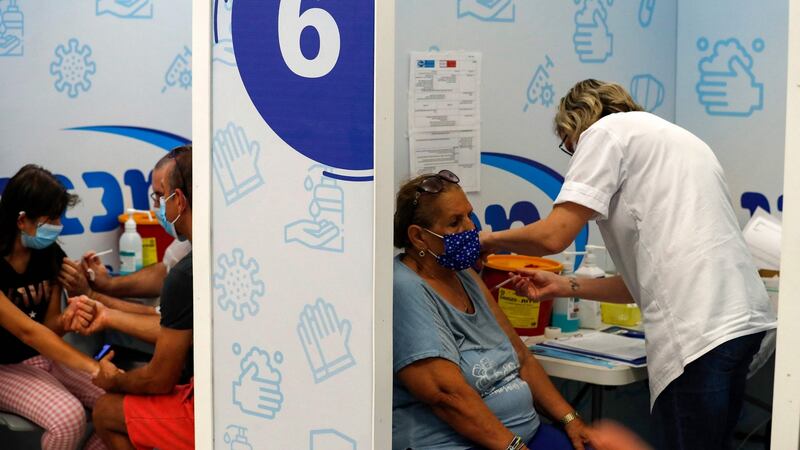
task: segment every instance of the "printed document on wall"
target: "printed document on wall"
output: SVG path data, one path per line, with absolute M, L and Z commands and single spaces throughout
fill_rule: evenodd
M 468 192 L 478 191 L 480 187 L 480 97 L 479 92 L 481 55 L 477 52 L 454 51 L 450 52 L 411 52 L 409 104 L 409 130 L 410 168 L 412 175 L 435 172 L 445 169 L 451 170 L 459 176 L 462 188 Z

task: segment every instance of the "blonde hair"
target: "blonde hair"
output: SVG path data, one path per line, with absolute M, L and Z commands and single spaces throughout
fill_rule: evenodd
M 581 133 L 603 117 L 617 112 L 644 111 L 642 107 L 636 103 L 627 91 L 619 84 L 600 81 L 593 79 L 588 79 L 576 83 L 560 101 L 559 107 L 554 120 L 554 130 L 560 138 L 566 137 L 571 143 L 576 144 Z

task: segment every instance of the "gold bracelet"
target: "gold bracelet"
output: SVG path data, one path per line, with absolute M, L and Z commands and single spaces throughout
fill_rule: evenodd
M 574 420 L 580 418 L 580 414 L 576 411 L 572 411 L 561 418 L 559 421 L 562 426 L 565 426 Z

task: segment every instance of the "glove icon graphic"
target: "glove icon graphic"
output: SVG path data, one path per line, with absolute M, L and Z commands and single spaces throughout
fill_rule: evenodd
M 214 44 L 212 50 L 212 60 L 233 67 L 237 66 L 233 47 L 232 34 L 232 14 L 233 0 L 216 0 L 216 13 L 214 17 Z
M 696 86 L 699 102 L 709 115 L 749 117 L 754 111 L 763 109 L 764 84 L 757 81 L 753 71 L 753 59 L 736 38 L 716 42 L 711 55 L 701 59 L 698 65 L 700 75 L 700 79 Z M 699 48 L 707 47 L 707 41 L 701 39 L 698 43 Z M 756 45 L 759 41 L 753 47 L 762 48 Z
M 613 35 L 609 30 L 607 23 L 608 13 L 606 7 L 602 4 L 602 0 L 584 0 L 583 8 L 578 11 L 575 16 L 576 29 L 573 35 L 573 44 L 580 61 L 586 63 L 604 63 L 613 53 Z
M 243 128 L 231 122 L 225 128 L 217 131 L 214 136 L 212 152 L 214 172 L 221 188 L 227 205 L 234 203 L 265 183 L 257 165 L 260 149 L 259 143 L 248 139 Z
M 247 414 L 267 419 L 274 419 L 277 413 L 281 410 L 284 398 L 280 388 L 282 377 L 280 372 L 272 367 L 269 354 L 265 351 L 253 347 L 240 364 L 242 371 L 238 379 L 233 382 L 233 404 L 239 407 L 241 411 Z M 276 360 L 281 359 L 276 356 Z
M 333 305 L 320 298 L 314 304 L 306 305 L 302 311 L 297 329 L 299 337 L 308 361 L 315 383 L 319 383 L 355 365 L 356 362 L 349 349 L 349 341 L 351 330 L 351 323 L 347 320 L 340 320 Z

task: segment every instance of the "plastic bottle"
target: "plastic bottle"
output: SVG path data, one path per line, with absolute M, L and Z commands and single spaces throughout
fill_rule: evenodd
M 580 325 L 575 298 L 567 297 L 559 297 L 554 300 L 552 319 L 552 325 L 561 328 L 562 332 L 568 333 L 577 331 Z M 586 252 L 563 252 L 564 258 L 564 270 L 561 274 L 567 276 L 571 275 L 574 269 L 574 256 L 579 255 L 586 254 Z
M 120 261 L 120 274 L 123 275 L 134 273 L 142 268 L 143 252 L 142 239 L 136 230 L 136 223 L 132 215 L 137 211 L 131 208 L 127 210 L 129 217 L 125 223 L 124 232 L 121 236 L 119 241 Z
M 583 300 L 576 298 L 577 310 L 581 328 L 597 329 L 603 328 L 601 307 L 601 303 L 597 301 L 587 300 Z M 605 278 L 605 271 L 597 265 L 597 256 L 596 252 L 599 250 L 605 250 L 603 246 L 587 245 L 586 257 L 580 268 L 573 273 L 577 278 Z

